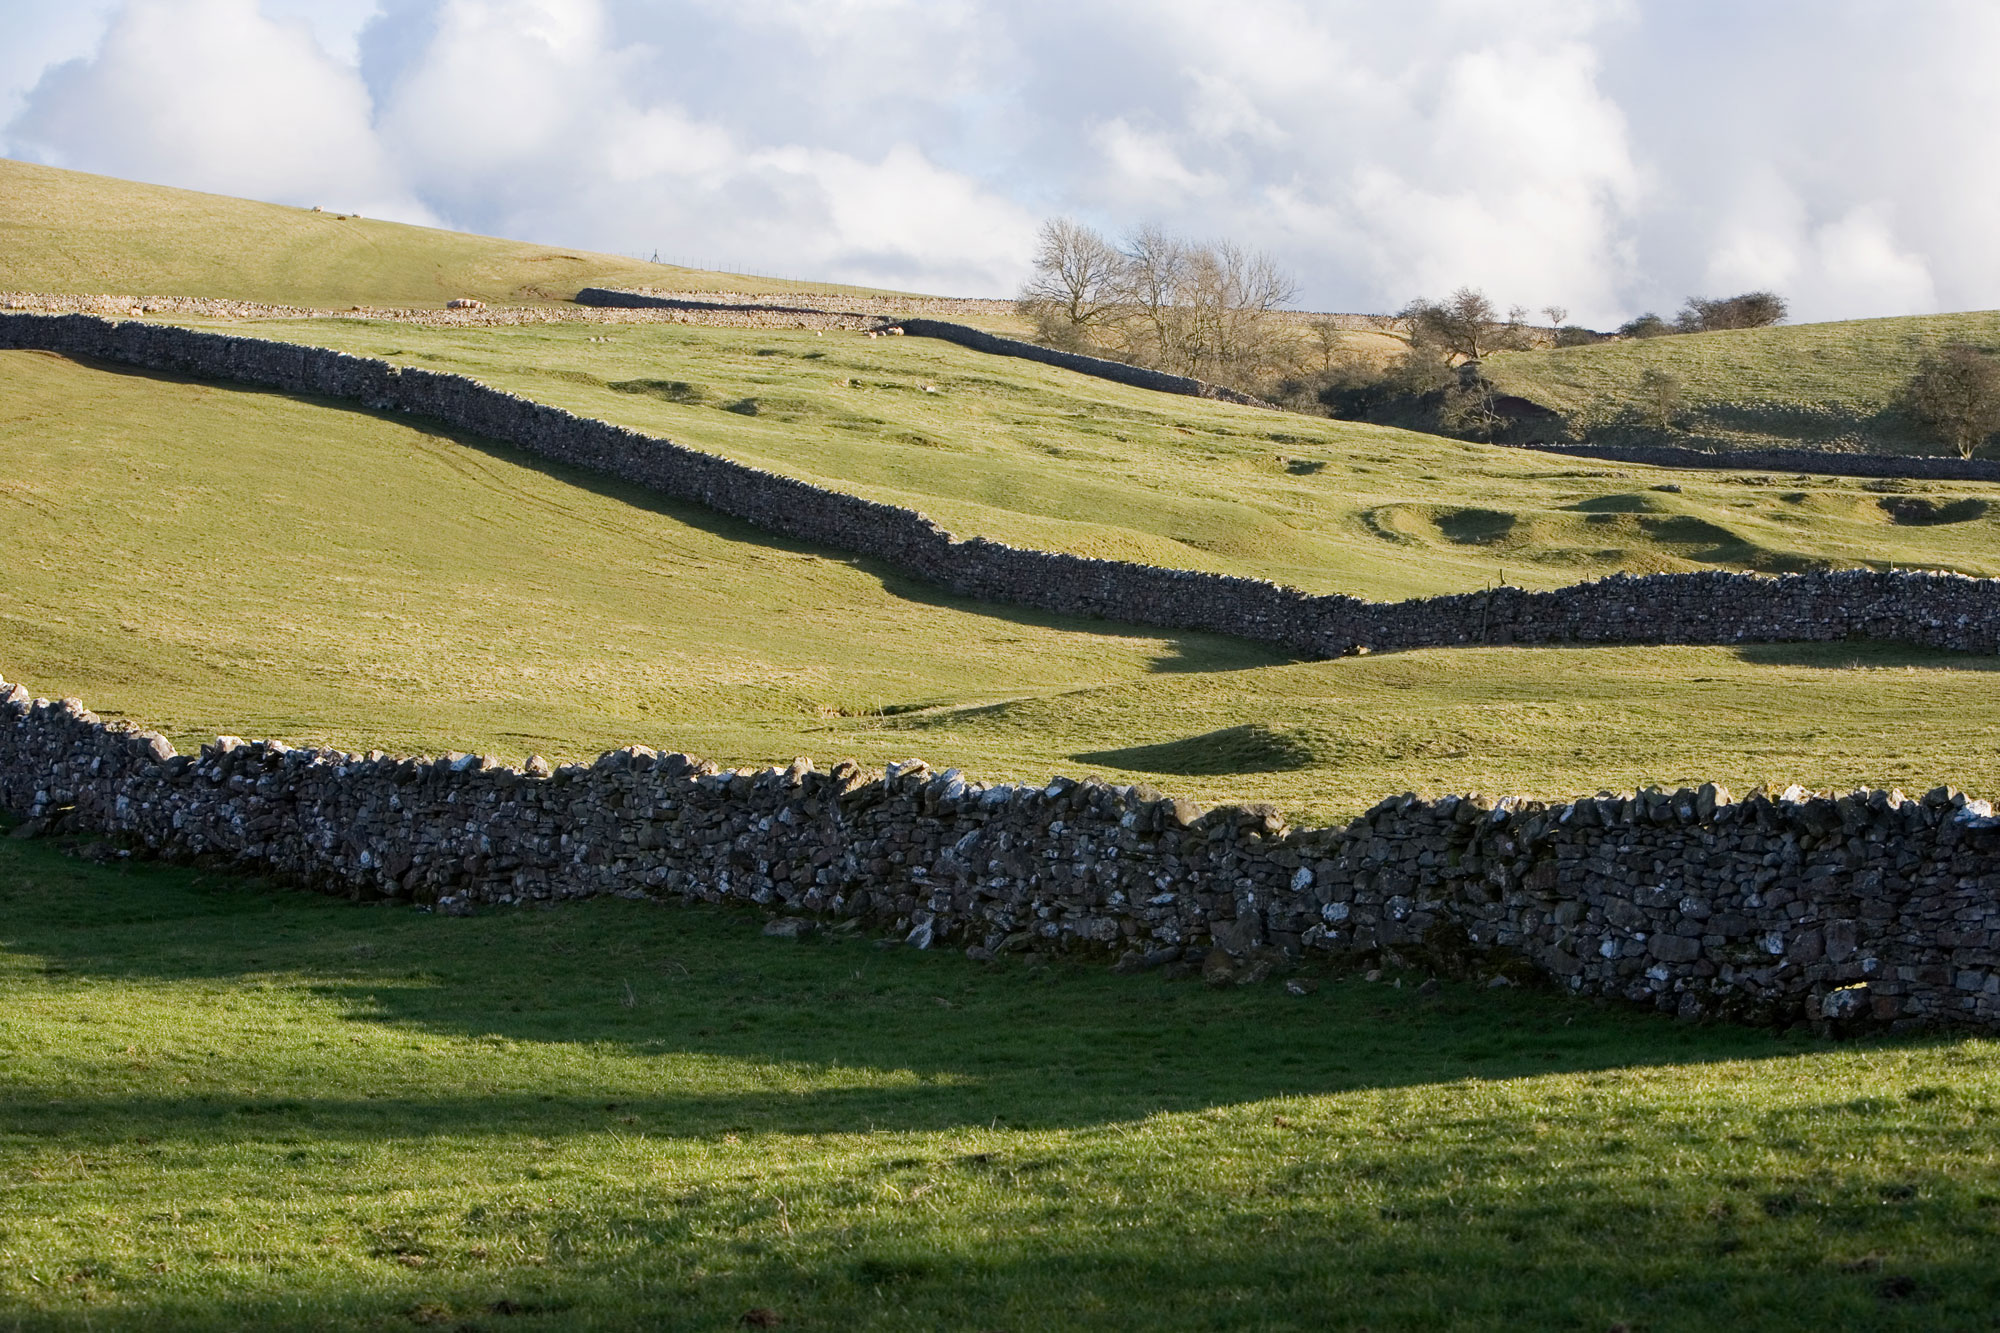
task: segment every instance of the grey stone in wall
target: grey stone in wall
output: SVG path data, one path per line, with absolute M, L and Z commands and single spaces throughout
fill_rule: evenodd
M 1531 973 L 1572 994 L 1609 997 L 1685 1016 L 1786 1023 L 1802 1019 L 2000 1029 L 2000 822 L 1988 805 L 1942 787 L 1918 800 L 1893 791 L 1756 793 L 1739 802 L 1715 787 L 1600 797 L 1563 804 L 1466 796 L 1390 798 L 1344 827 L 1291 830 L 1269 806 L 1202 808 L 1143 787 L 1058 777 L 1044 786 L 988 785 L 913 761 L 874 775 L 844 763 L 823 774 L 807 761 L 747 772 L 633 746 L 586 765 L 509 767 L 484 756 L 393 757 L 224 739 L 182 756 L 157 734 L 99 720 L 75 700 L 48 701 L 0 683 L 0 806 L 121 837 L 166 858 L 216 861 L 320 890 L 465 908 L 610 894 L 757 905 L 777 914 L 862 920 L 930 947 L 1071 949 L 1146 963 L 1202 960 L 1211 972 L 1283 956 L 1356 962 L 1398 957 L 1456 974 Z

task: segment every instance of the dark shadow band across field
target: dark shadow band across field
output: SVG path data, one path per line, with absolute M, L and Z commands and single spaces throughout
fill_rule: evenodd
M 1280 1097 L 1686 1063 L 1793 1056 L 1817 1043 L 1728 1026 L 1690 1026 L 1544 993 L 1447 985 L 1433 997 L 1408 986 L 1329 976 L 1314 996 L 1294 997 L 1275 985 L 1215 992 L 1196 983 L 1112 974 L 1099 958 L 980 966 L 951 951 L 924 953 L 835 932 L 801 942 L 762 939 L 756 914 L 730 909 L 603 900 L 453 919 L 398 906 L 354 904 L 191 869 L 142 864 L 52 896 L 41 883 L 0 883 L 6 949 L 38 961 L 41 975 L 141 985 L 245 985 L 280 974 L 343 1021 L 378 1030 L 406 1029 L 481 1049 L 574 1044 L 639 1063 L 690 1056 L 725 1069 L 794 1068 L 807 1085 L 784 1094 L 751 1077 L 742 1088 L 667 1094 L 642 1082 L 565 1097 L 513 1092 L 491 1081 L 453 1092 L 432 1085 L 420 1095 L 372 1086 L 361 1096 L 163 1097 L 153 1093 L 40 1108 L 6 1099 L 15 1123 L 101 1124 L 203 1135 L 288 1124 L 335 1136 L 386 1132 L 443 1135 L 510 1131 L 531 1118 L 547 1132 L 601 1130 L 608 1096 L 620 1114 L 677 1134 L 933 1131 L 996 1124 L 1020 1128 L 1076 1128 Z M 69 879 L 51 852 L 7 850 L 0 863 Z M 892 1088 L 846 1086 L 841 1070 L 907 1074 Z

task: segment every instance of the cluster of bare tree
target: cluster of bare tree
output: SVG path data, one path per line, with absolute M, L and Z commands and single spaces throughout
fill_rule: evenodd
M 1492 301 L 1481 290 L 1462 287 L 1446 301 L 1418 300 L 1407 305 L 1399 316 L 1408 330 L 1408 339 L 1413 349 L 1424 349 L 1461 361 L 1479 361 L 1495 350 L 1524 350 L 1534 345 L 1526 308 L 1515 306 L 1502 318 Z M 1557 323 L 1565 311 L 1553 306 L 1547 312 Z
M 1252 391 L 1295 369 L 1307 350 L 1298 328 L 1278 317 L 1295 296 L 1295 283 L 1266 256 L 1226 242 L 1194 243 L 1150 227 L 1135 232 L 1120 245 L 1069 219 L 1044 223 L 1033 274 L 1018 297 L 1017 307 L 1035 323 L 1037 339 L 1049 345 L 1092 353 Z
M 1673 321 L 1668 321 L 1649 311 L 1618 328 L 1618 335 L 1629 338 L 1646 338 L 1676 334 L 1766 327 L 1783 321 L 1788 313 L 1787 303 L 1780 295 L 1767 291 L 1755 291 L 1724 298 L 1690 297 Z

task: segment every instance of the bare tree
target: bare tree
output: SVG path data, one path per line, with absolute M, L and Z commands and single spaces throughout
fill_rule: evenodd
M 1127 353 L 1140 363 L 1171 369 L 1179 359 L 1177 349 L 1183 345 L 1181 300 L 1189 269 L 1188 246 L 1158 228 L 1147 226 L 1132 234 L 1122 247 L 1118 291 L 1125 314 Z
M 1497 431 L 1506 422 L 1497 409 L 1495 392 L 1491 383 L 1482 376 L 1473 376 L 1446 389 L 1438 413 L 1439 423 L 1447 431 L 1491 441 Z
M 1567 307 L 1552 304 L 1542 308 L 1542 313 L 1548 320 L 1551 328 L 1559 331 L 1565 326 L 1569 313 Z
M 1789 310 L 1783 298 L 1769 291 L 1754 291 L 1727 298 L 1711 299 L 1695 297 L 1689 299 L 1675 321 L 1676 330 L 1683 332 L 1698 332 L 1765 327 L 1783 321 Z
M 1269 257 L 1226 242 L 1195 245 L 1150 226 L 1133 234 L 1123 246 L 1120 282 L 1123 350 L 1129 360 L 1177 373 L 1247 386 L 1296 361 L 1296 351 L 1276 316 L 1294 297 L 1294 283 Z
M 1962 457 L 1968 458 L 2000 428 L 2000 359 L 1971 345 L 1953 342 L 1924 358 L 1904 392 L 1905 403 L 1915 416 L 1934 431 Z
M 1258 379 L 1277 368 L 1285 340 L 1279 333 L 1275 316 L 1295 295 L 1294 283 L 1268 257 L 1227 242 L 1183 247 L 1185 266 L 1177 303 L 1181 309 L 1179 358 L 1189 373 L 1208 378 L 1242 381 Z
M 1087 345 L 1096 333 L 1114 321 L 1120 313 L 1122 255 L 1096 231 L 1063 217 L 1043 223 L 1033 274 L 1024 285 L 1015 305 L 1035 322 L 1039 338 L 1069 347 Z
M 1431 345 L 1465 361 L 1481 361 L 1491 351 L 1525 346 L 1524 309 L 1515 307 L 1504 321 L 1490 299 L 1478 289 L 1461 287 L 1446 301 L 1415 300 L 1401 314 L 1408 323 L 1412 342 Z
M 1323 373 L 1331 372 L 1339 361 L 1343 360 L 1346 350 L 1345 331 L 1337 319 L 1327 316 L 1322 316 L 1309 321 L 1308 329 L 1312 337 L 1313 350 L 1317 352 L 1319 363 L 1318 369 Z

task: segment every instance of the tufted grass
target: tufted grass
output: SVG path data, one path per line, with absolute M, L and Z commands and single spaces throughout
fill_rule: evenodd
M 1058 961 L 1041 969 L 873 947 L 864 940 L 770 941 L 746 914 L 609 901 L 459 919 L 334 901 L 154 864 L 95 867 L 37 844 L 0 841 L 0 1326 L 40 1329 L 723 1329 L 762 1307 L 793 1329 L 1633 1329 L 1983 1327 L 2000 1292 L 1991 1257 L 2000 1241 L 2000 1048 L 1984 1040 L 1883 1041 L 1833 1048 L 1803 1036 L 1695 1026 L 1535 994 L 1331 978 L 1305 998 L 1271 985 L 1227 992 Z
M 1490 378 L 1504 391 L 1525 396 L 1564 413 L 1584 439 L 1616 443 L 1679 443 L 1708 448 L 1844 448 L 1876 453 L 1948 454 L 1952 452 L 1898 406 L 1897 398 L 1923 356 L 1945 342 L 1960 341 L 2000 351 L 2000 312 L 1986 311 L 1837 322 L 1677 336 L 1541 352 L 1495 354 L 1485 363 Z M 1641 377 L 1655 367 L 1679 378 L 1685 405 L 1672 438 L 1662 439 L 1642 402 Z
M 10 593 L 0 611 L 0 673 L 163 729 L 186 749 L 223 732 L 345 747 L 582 758 L 630 741 L 689 751 L 729 764 L 921 757 L 987 778 L 1032 780 L 1090 771 L 1203 799 L 1273 800 L 1301 819 L 1344 818 L 1401 789 L 1523 791 L 1551 797 L 1652 782 L 1958 785 L 2000 792 L 1990 660 L 1845 643 L 1806 648 L 1446 650 L 1306 663 L 1220 636 L 1167 633 L 954 599 L 879 567 L 784 542 L 702 511 L 397 420 L 286 397 L 85 367 L 46 354 L 0 353 L 0 419 L 14 464 L 0 490 L 0 542 Z
M 0 290 L 205 297 L 336 310 L 356 305 L 437 307 L 461 295 L 497 303 L 528 304 L 568 300 L 584 285 L 652 285 L 687 290 L 771 291 L 775 290 L 858 291 L 862 289 L 722 274 L 600 254 L 354 217 L 343 200 L 328 198 L 319 212 L 0 159 Z

